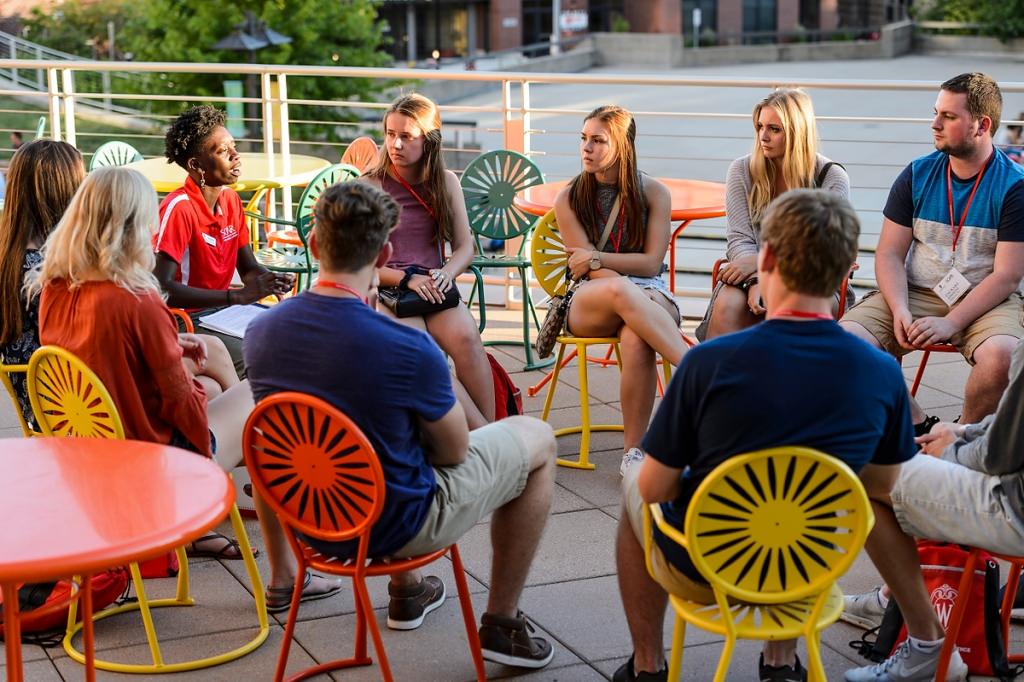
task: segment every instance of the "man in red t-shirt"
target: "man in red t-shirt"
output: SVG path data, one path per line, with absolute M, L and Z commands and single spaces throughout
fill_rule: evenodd
M 184 186 L 166 196 L 160 207 L 160 224 L 154 243 L 156 262 L 154 273 L 168 296 L 168 305 L 187 309 L 192 314 L 231 305 L 253 303 L 270 294 L 284 294 L 292 288 L 292 275 L 270 272 L 258 264 L 248 242 L 241 199 L 229 186 L 237 182 L 240 172 L 240 158 L 231 135 L 224 126 L 224 113 L 212 107 L 202 106 L 188 110 L 173 122 L 165 137 L 165 155 L 170 163 L 176 163 L 188 172 Z M 244 377 L 240 338 L 203 330 L 222 339 L 230 354 L 240 377 Z M 236 269 L 244 285 L 240 288 L 229 288 Z

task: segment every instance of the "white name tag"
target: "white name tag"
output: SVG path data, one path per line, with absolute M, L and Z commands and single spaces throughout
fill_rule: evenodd
M 202 236 L 205 242 L 211 246 L 216 246 L 217 243 L 215 238 L 207 233 L 203 232 Z
M 947 306 L 951 306 L 965 294 L 971 286 L 969 281 L 956 269 L 952 268 L 933 289 L 933 290 Z

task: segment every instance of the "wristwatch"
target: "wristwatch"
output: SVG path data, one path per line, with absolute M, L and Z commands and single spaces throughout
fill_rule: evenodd
M 589 266 L 591 271 L 598 270 L 602 267 L 602 264 L 599 251 L 595 250 L 591 251 L 591 256 Z
M 739 288 L 744 291 L 748 291 L 751 286 L 758 284 L 758 278 L 756 275 L 744 281 L 744 282 L 739 285 Z

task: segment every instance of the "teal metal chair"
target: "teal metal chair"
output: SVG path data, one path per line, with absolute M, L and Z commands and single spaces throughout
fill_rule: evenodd
M 34 140 L 44 139 L 46 127 L 47 120 L 45 116 L 40 116 L 36 128 Z
M 115 166 L 123 166 L 134 162 L 143 160 L 143 156 L 132 145 L 119 141 L 110 141 L 97 148 L 90 161 L 89 166 L 90 171 L 100 167 Z
M 278 230 L 275 234 L 286 232 L 270 246 L 256 250 L 255 255 L 258 262 L 272 272 L 294 273 L 298 278 L 297 290 L 309 289 L 314 272 L 318 272 L 318 265 L 308 250 L 307 237 L 313 223 L 313 209 L 318 199 L 326 189 L 335 184 L 352 180 L 358 176 L 358 170 L 344 164 L 334 164 L 319 172 L 303 191 L 296 209 L 295 220 L 288 220 L 270 217 L 253 211 L 246 211 L 247 220 L 256 222 L 248 227 L 255 230 L 260 222 L 275 225 L 285 226 L 286 230 Z
M 520 278 L 523 304 L 523 341 L 487 341 L 485 345 L 523 345 L 526 359 L 525 371 L 550 365 L 553 359 L 539 361 L 534 358 L 530 336 L 531 320 L 539 329 L 539 322 L 530 294 L 527 270 L 530 266 L 530 260 L 526 251 L 527 236 L 536 219 L 515 205 L 513 201 L 517 193 L 544 182 L 543 174 L 531 160 L 519 153 L 505 150 L 497 150 L 483 154 L 472 161 L 463 172 L 461 180 L 470 225 L 478 252 L 471 265 L 479 271 L 497 268 L 517 270 Z M 523 239 L 515 255 L 486 255 L 481 244 L 481 238 L 491 240 Z M 479 304 L 482 328 L 486 323 L 483 286 L 479 286 Z

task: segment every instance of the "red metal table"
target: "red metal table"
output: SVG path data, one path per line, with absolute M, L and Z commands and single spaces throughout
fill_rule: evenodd
M 673 230 L 669 244 L 669 288 L 674 294 L 675 286 L 676 257 L 674 245 L 679 234 L 694 220 L 721 217 L 726 214 L 725 203 L 725 185 L 721 183 L 696 180 L 657 177 L 668 189 L 671 197 L 671 221 L 681 221 Z M 542 184 L 526 189 L 515 197 L 514 203 L 526 212 L 542 217 L 553 207 L 557 194 L 567 185 L 569 181 L 556 181 Z
M 213 461 L 173 447 L 128 440 L 57 438 L 4 439 L 0 448 L 0 519 L 0 584 L 2 591 L 8 681 L 20 682 L 23 678 L 17 593 L 18 583 L 50 581 L 74 575 L 83 575 L 81 594 L 87 681 L 94 681 L 92 611 L 89 576 L 110 567 L 155 557 L 197 538 L 226 517 L 235 494 L 229 478 Z

